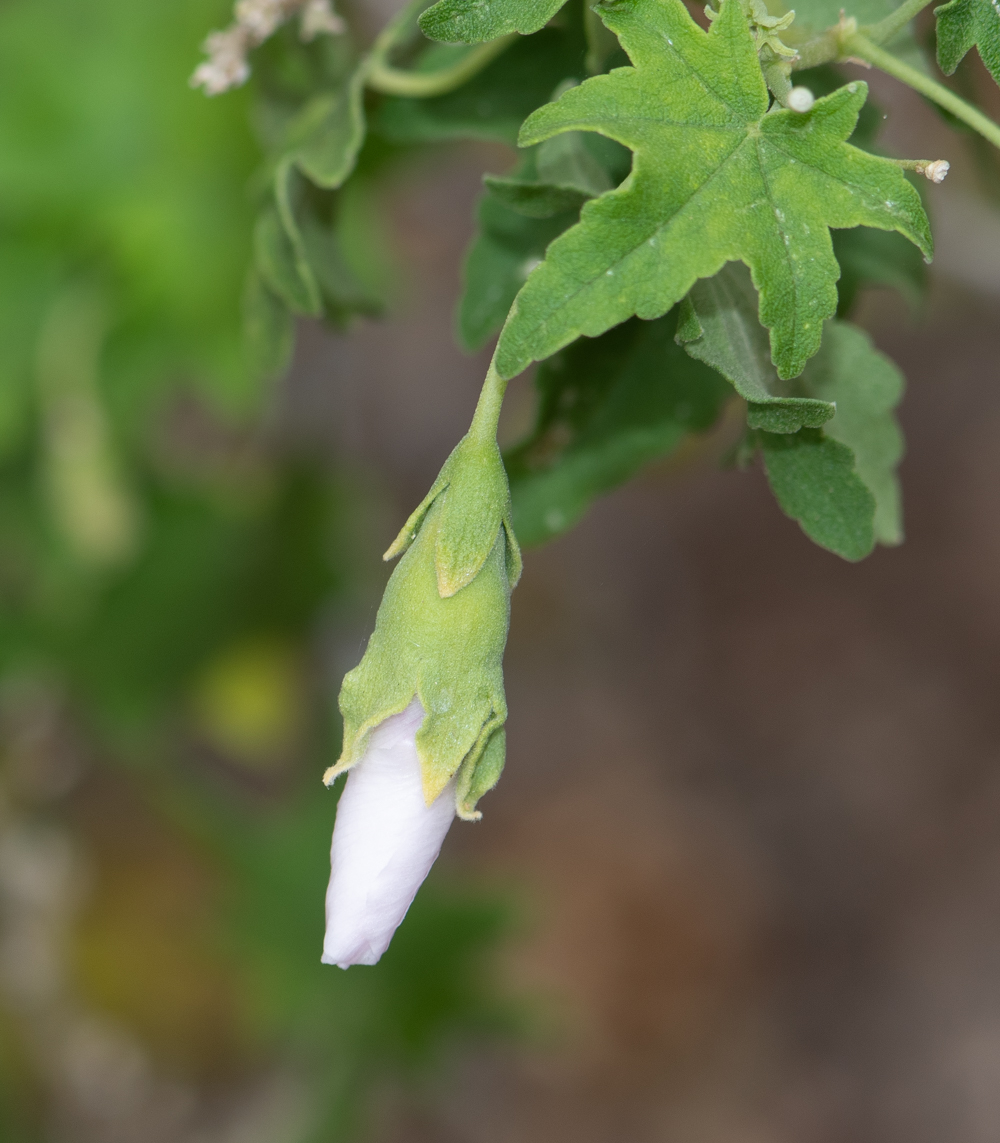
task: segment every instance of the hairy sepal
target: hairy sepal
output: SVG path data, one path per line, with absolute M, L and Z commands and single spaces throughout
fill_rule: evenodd
M 503 760 L 502 728 L 507 714 L 502 675 L 502 658 L 508 630 L 510 592 L 520 570 L 520 555 L 509 525 L 509 493 L 498 451 L 467 437 L 452 454 L 427 497 L 408 521 L 390 552 L 404 552 L 390 579 L 362 662 L 344 678 L 340 699 L 344 730 L 342 757 L 323 777 L 327 784 L 362 760 L 372 733 L 386 718 L 404 711 L 416 695 L 427 713 L 416 736 L 426 802 L 431 803 L 461 769 L 456 789 L 456 810 L 462 818 L 476 819 L 475 800 L 496 782 Z M 481 515 L 488 522 L 469 523 L 472 515 Z
M 511 522 L 511 507 L 508 480 L 495 438 L 484 439 L 470 432 L 453 450 L 428 494 L 409 518 L 383 558 L 389 560 L 403 553 L 413 541 L 432 506 L 440 500 L 440 511 L 434 557 L 439 594 L 446 598 L 454 595 L 473 581 L 488 560 L 500 533 L 504 536 L 505 560 L 511 588 L 516 585 L 521 569 L 521 557 Z

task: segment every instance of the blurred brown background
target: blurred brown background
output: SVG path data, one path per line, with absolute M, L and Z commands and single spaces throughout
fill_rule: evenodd
M 913 93 L 865 73 L 887 115 L 885 139 L 896 153 L 952 159 L 952 176 L 929 194 L 938 247 L 931 301 L 916 318 L 891 294 L 868 294 L 859 319 L 906 373 L 904 488 L 908 542 L 853 567 L 814 547 L 776 507 L 761 471 L 719 471 L 707 462 L 655 471 L 600 503 L 571 535 L 529 555 L 515 598 L 506 670 L 510 712 L 507 771 L 478 826 L 456 825 L 442 862 L 510 889 L 525 905 L 501 966 L 511 991 L 544 1006 L 527 1044 L 465 1052 L 425 1098 L 386 1095 L 379 1115 L 384 1143 L 653 1143 L 990 1143 L 1000 1137 L 1000 714 L 995 692 L 1000 653 L 1000 375 L 1000 215 L 985 204 L 963 146 Z M 376 559 L 465 428 L 486 366 L 456 350 L 449 326 L 481 172 L 510 165 L 503 150 L 465 149 L 416 173 L 393 209 L 408 268 L 397 317 L 338 338 L 306 328 L 282 405 L 282 432 L 328 444 L 358 477 L 385 488 L 393 517 L 368 521 L 373 608 L 336 626 L 334 657 L 343 670 L 355 663 L 385 576 Z M 506 430 L 512 438 L 530 416 L 530 379 L 512 384 Z

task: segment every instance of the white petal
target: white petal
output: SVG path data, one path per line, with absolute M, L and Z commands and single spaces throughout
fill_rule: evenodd
M 364 758 L 350 771 L 339 802 L 331 850 L 331 876 L 326 899 L 326 932 L 322 962 L 346 968 L 353 964 L 375 964 L 384 953 L 439 852 L 455 814 L 454 779 L 430 807 L 425 804 L 415 737 L 426 713 L 416 697 L 402 714 L 386 719 L 373 733 Z

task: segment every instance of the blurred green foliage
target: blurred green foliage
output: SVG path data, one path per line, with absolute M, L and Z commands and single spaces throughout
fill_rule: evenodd
M 273 366 L 246 351 L 274 331 L 244 330 L 244 300 L 251 322 L 268 320 L 251 295 L 261 284 L 249 274 L 262 153 L 250 128 L 251 96 L 246 89 L 212 101 L 187 86 L 205 33 L 230 18 L 226 0 L 9 0 L 0 7 L 0 687 L 39 686 L 66 706 L 74 751 L 89 762 L 85 778 L 69 797 L 24 800 L 18 812 L 59 822 L 93 855 L 97 878 L 70 957 L 80 998 L 147 1036 L 153 1057 L 216 1079 L 265 1065 L 292 1068 L 310 1084 L 301 1140 L 348 1139 L 362 1128 L 370 1091 L 389 1076 L 425 1066 L 455 1031 L 500 1027 L 506 1019 L 477 968 L 504 925 L 502 908 L 477 896 L 428 887 L 379 967 L 346 972 L 319 965 L 334 799 L 318 782 L 336 734 L 317 632 L 326 606 L 349 589 L 345 548 L 351 514 L 330 466 L 278 447 L 268 437 Z M 31 1053 L 30 1013 L 9 1011 L 0 1018 L 0 1136 L 28 1141 L 60 1095 Z M 340 217 L 362 218 L 358 195 L 339 199 Z M 168 1040 L 207 1036 L 171 1052 Z

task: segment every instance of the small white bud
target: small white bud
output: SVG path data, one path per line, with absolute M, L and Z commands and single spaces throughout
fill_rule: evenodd
M 803 86 L 793 86 L 789 92 L 787 98 L 787 107 L 795 112 L 802 113 L 809 111 L 814 104 L 815 100 L 811 91 L 807 88 Z
M 938 160 L 927 163 L 922 169 L 922 172 L 928 180 L 936 184 L 942 183 L 950 170 L 950 163 L 946 160 Z

